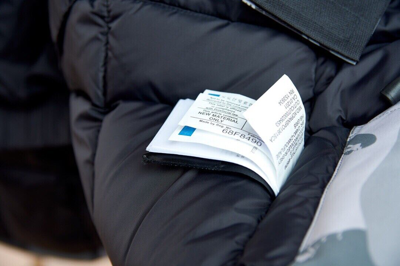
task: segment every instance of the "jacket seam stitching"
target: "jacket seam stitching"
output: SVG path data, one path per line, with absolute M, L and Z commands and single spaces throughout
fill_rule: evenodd
M 106 25 L 105 38 L 104 48 L 103 69 L 103 73 L 102 80 L 103 84 L 102 85 L 103 107 L 107 106 L 106 105 L 107 88 L 108 86 L 107 81 L 108 63 L 109 43 L 109 34 L 111 29 L 110 24 L 111 13 L 110 8 L 110 4 L 109 0 L 105 0 L 106 13 L 106 17 L 105 15 L 104 21 Z
M 231 20 L 231 19 L 218 16 L 209 13 L 196 11 L 179 6 L 176 6 L 165 3 L 157 2 L 150 0 L 123 0 L 121 1 L 125 1 L 133 3 L 142 3 L 155 6 L 162 8 L 176 11 L 182 14 L 186 14 L 188 15 L 202 17 L 206 17 L 210 19 L 216 19 L 229 22 L 230 23 L 240 24 L 246 26 L 251 26 L 263 29 L 267 27 L 256 24 L 239 21 Z M 294 38 L 298 40 L 297 36 Z
M 156 6 L 163 8 L 177 11 L 181 13 L 184 13 L 197 16 L 203 16 L 215 18 L 231 22 L 236 22 L 229 19 L 220 17 L 206 12 L 201 12 L 192 10 L 181 6 L 177 6 L 161 2 L 157 2 L 150 0 L 123 0 L 126 1 L 136 3 L 144 3 Z M 247 24 L 249 25 L 253 25 L 254 24 Z M 246 24 L 248 23 L 244 23 L 242 24 Z M 256 26 L 258 26 L 259 25 L 254 25 Z M 237 22 L 240 23 L 242 22 Z
M 103 68 L 102 79 L 102 83 L 101 87 L 103 99 L 103 106 L 98 107 L 106 113 L 108 113 L 105 108 L 106 104 L 107 79 L 108 52 L 109 50 L 109 35 L 111 28 L 109 24 L 110 22 L 110 9 L 109 0 L 105 0 L 106 14 L 104 21 L 106 25 L 105 37 L 105 41 L 103 46 L 104 48 L 104 54 L 102 68 Z M 95 182 L 96 170 L 95 163 L 97 155 L 97 151 L 99 142 L 100 134 L 103 126 L 104 116 L 97 131 L 96 141 L 95 145 L 93 159 L 92 157 L 93 163 L 93 175 L 92 179 L 91 198 L 91 204 L 92 216 L 94 216 L 95 208 Z M 93 106 L 93 101 L 92 104 Z

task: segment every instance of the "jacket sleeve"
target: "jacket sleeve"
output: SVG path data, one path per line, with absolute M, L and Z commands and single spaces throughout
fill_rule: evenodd
M 95 1 L 77 1 L 67 8 L 58 1 L 51 1 L 53 39 L 59 48 L 62 68 L 71 92 L 71 124 L 74 148 L 86 197 L 93 220 L 108 254 L 114 265 L 286 265 L 292 261 L 311 222 L 324 188 L 332 175 L 343 149 L 352 123 L 358 123 L 366 118 L 342 100 L 363 95 L 357 88 L 370 82 L 360 78 L 357 83 L 348 82 L 355 72 L 362 76 L 375 72 L 377 60 L 383 64 L 393 59 L 379 56 L 380 51 L 372 51 L 370 64 L 341 71 L 346 68 L 339 60 L 328 55 L 238 1 L 226 1 L 223 6 L 217 1 L 147 1 L 143 0 L 117 1 L 99 0 Z M 308 121 L 306 146 L 298 164 L 276 200 L 260 183 L 244 175 L 142 164 L 142 156 L 147 146 L 167 117 L 177 101 L 182 98 L 194 98 L 205 89 L 240 93 L 256 99 L 283 74 L 289 75 L 298 88 L 306 109 Z M 362 96 L 372 106 L 362 106 L 370 116 L 385 108 L 384 102 L 375 98 L 379 88 L 367 88 L 374 94 Z M 381 70 L 378 74 L 389 82 L 400 70 L 389 72 Z M 392 48 L 386 47 L 388 54 L 394 54 Z

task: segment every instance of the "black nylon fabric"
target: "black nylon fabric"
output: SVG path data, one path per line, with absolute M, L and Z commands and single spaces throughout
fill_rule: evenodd
M 68 13 L 64 3 L 51 1 L 53 40 L 63 46 L 61 57 L 62 67 L 71 90 L 71 121 L 74 147 L 87 201 L 96 227 L 113 264 L 118 265 L 287 265 L 292 261 L 313 217 L 321 195 L 338 162 L 351 127 L 365 122 L 389 106 L 380 96 L 380 91 L 400 75 L 399 35 L 398 1 L 392 2 L 363 53 L 359 65 L 351 66 L 316 47 L 237 0 L 231 1 L 196 0 L 192 1 L 167 0 L 161 1 L 115 0 L 76 1 Z M 276 199 L 257 182 L 237 174 L 184 169 L 142 163 L 142 156 L 147 146 L 167 117 L 177 101 L 182 98 L 193 98 L 205 89 L 210 89 L 238 93 L 257 99 L 283 74 L 287 74 L 297 87 L 305 105 L 307 114 L 306 147 L 289 179 Z

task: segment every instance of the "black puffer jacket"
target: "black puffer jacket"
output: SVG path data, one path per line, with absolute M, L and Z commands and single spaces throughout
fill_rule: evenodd
M 391 1 L 356 65 L 349 64 L 237 0 L 222 1 L 204 0 L 193 1 L 167 0 L 158 1 L 136 0 L 50 1 L 51 33 L 59 51 L 62 69 L 72 94 L 70 100 L 73 143 L 85 193 L 92 217 L 108 254 L 115 265 L 287 265 L 292 261 L 313 218 L 321 196 L 337 165 L 351 128 L 366 122 L 389 106 L 379 92 L 400 75 L 400 1 Z M 168 167 L 142 163 L 142 154 L 179 99 L 193 98 L 206 89 L 239 93 L 257 100 L 282 74 L 287 74 L 298 88 L 306 109 L 307 121 L 305 148 L 294 170 L 276 198 L 259 183 L 248 177 L 237 174 Z

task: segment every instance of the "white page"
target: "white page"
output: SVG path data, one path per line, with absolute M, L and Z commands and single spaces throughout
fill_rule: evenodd
M 179 122 L 193 103 L 193 100 L 187 100 L 180 100 L 175 107 L 161 128 L 146 149 L 146 150 L 150 152 L 172 154 L 196 157 L 201 158 L 217 160 L 233 163 L 243 166 L 253 171 L 265 180 L 269 179 L 260 168 L 253 162 L 239 154 L 221 149 L 200 144 L 183 142 L 169 141 L 169 138 L 177 128 Z M 270 185 L 275 193 L 278 193 L 278 189 L 271 184 Z
M 276 194 L 277 194 L 297 161 L 304 146 L 305 112 L 299 93 L 288 77 L 285 75 L 277 82 L 262 96 L 256 101 L 242 95 L 206 90 L 195 100 L 180 100 L 162 127 L 148 147 L 147 151 L 162 153 L 183 155 L 229 162 L 241 165 L 254 171 L 268 183 Z
M 197 129 L 190 134 L 180 134 L 184 129 L 186 127 L 179 126 L 174 132 L 168 140 L 175 141 L 184 142 L 197 143 L 221 149 L 233 152 L 241 155 L 255 163 L 259 167 L 266 177 L 265 180 L 271 187 L 276 192 L 279 190 L 276 183 L 276 177 L 275 168 L 273 164 L 269 158 L 262 152 L 258 149 L 247 144 L 231 138 L 227 138 L 223 136 L 208 132 L 203 130 Z
M 291 81 L 288 76 L 285 75 L 280 79 L 243 114 L 248 120 L 254 129 L 265 142 L 272 154 L 274 163 L 277 170 L 277 180 L 278 186 L 283 184 L 294 166 L 304 147 L 305 120 L 306 116 L 304 107 L 297 89 Z
M 181 126 L 188 126 L 221 135 L 225 137 L 232 138 L 240 141 L 258 149 L 264 153 L 272 162 L 272 155 L 262 139 L 258 135 L 250 125 L 243 115 L 243 113 L 256 101 L 252 99 L 238 94 L 228 93 L 206 90 L 205 92 L 199 95 L 194 103 L 178 124 Z

